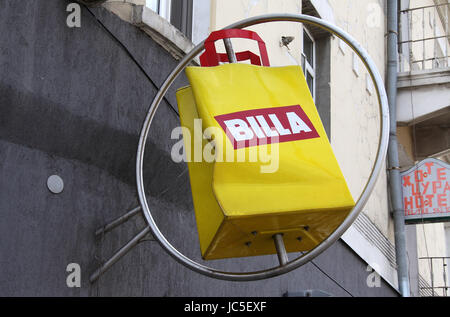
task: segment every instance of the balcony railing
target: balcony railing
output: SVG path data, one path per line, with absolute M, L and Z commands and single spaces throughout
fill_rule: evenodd
M 422 261 L 421 265 L 428 265 L 429 269 L 429 279 L 425 286 L 423 285 L 419 287 L 421 296 L 449 296 L 450 292 L 448 266 L 449 261 L 450 263 L 450 257 L 422 257 L 418 259 Z
M 438 3 L 436 0 L 434 5 L 404 9 L 400 11 L 399 22 L 399 72 L 405 72 L 416 70 L 429 70 L 449 67 L 450 54 L 449 39 L 450 41 L 449 26 L 449 17 L 450 3 L 446 0 L 446 3 Z

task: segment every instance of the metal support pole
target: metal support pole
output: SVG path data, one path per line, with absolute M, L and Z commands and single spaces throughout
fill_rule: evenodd
M 279 261 L 281 266 L 283 266 L 287 263 L 289 262 L 288 258 L 283 239 L 283 234 L 279 233 L 274 235 L 273 238 L 277 252 L 278 259 Z M 228 57 L 229 63 L 237 63 L 237 61 L 235 53 L 230 39 L 228 38 L 223 39 L 225 47 Z
M 129 211 L 125 214 L 119 217 L 107 224 L 100 228 L 96 230 L 95 235 L 98 236 L 108 232 L 125 222 L 132 217 L 136 215 L 140 210 L 141 212 L 141 206 L 139 206 Z
M 435 295 L 434 290 L 434 280 L 433 263 L 433 258 L 430 258 L 430 270 L 431 284 L 432 296 L 434 296 Z
M 140 232 L 134 237 L 126 244 L 122 247 L 112 256 L 99 268 L 90 276 L 90 282 L 93 283 L 106 271 L 115 263 L 121 258 L 125 255 L 145 237 L 150 231 L 150 227 L 148 226 Z
M 273 237 L 279 261 L 281 266 L 284 266 L 289 261 L 288 258 L 283 239 L 283 234 L 279 233 L 281 234 L 275 234 Z M 224 38 L 226 39 L 223 39 L 225 47 L 228 57 L 229 63 L 237 63 L 237 61 L 235 53 L 230 39 L 228 38 Z
M 281 266 L 283 266 L 289 262 L 283 239 L 283 234 L 279 233 L 274 235 L 273 238 L 277 252 L 278 258 L 279 261 Z
M 444 290 L 445 292 L 444 296 L 448 296 L 447 278 L 446 269 L 447 264 L 446 263 L 446 258 L 444 257 L 442 258 L 443 264 L 443 274 L 444 286 Z
M 231 40 L 228 38 L 223 39 L 223 40 L 228 57 L 229 63 L 237 63 L 236 55 L 235 54 L 234 50 L 232 46 Z
M 425 40 L 423 40 L 422 43 L 422 50 L 423 48 L 422 57 L 423 58 L 422 65 L 422 70 L 425 70 L 426 65 L 425 63 L 426 55 L 426 51 Z M 425 9 L 422 9 L 422 38 L 425 39 Z

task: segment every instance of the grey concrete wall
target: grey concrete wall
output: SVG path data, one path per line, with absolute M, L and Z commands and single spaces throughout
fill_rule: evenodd
M 174 261 L 153 241 L 141 243 L 94 284 L 88 283 L 89 274 L 114 251 L 146 225 L 139 217 L 96 240 L 94 230 L 137 204 L 134 163 L 138 136 L 147 108 L 157 90 L 122 50 L 83 8 L 80 28 L 67 28 L 66 23 L 68 0 L 0 0 L 0 143 L 0 296 L 280 296 L 285 293 L 311 289 L 319 289 L 338 296 L 350 296 L 343 288 L 355 296 L 397 296 L 396 292 L 382 281 L 380 288 L 367 288 L 366 264 L 344 244 L 341 240 L 314 261 L 330 278 L 310 263 L 284 276 L 263 281 L 240 283 L 214 280 L 190 271 Z M 179 123 L 172 89 L 167 101 L 162 104 L 154 121 L 147 151 L 145 172 L 150 204 L 154 211 L 156 220 L 170 241 L 186 255 L 198 260 L 200 255 L 186 165 L 170 161 L 171 144 L 170 131 Z M 158 87 L 176 63 L 169 54 L 138 29 L 122 21 L 102 8 L 95 8 L 93 12 L 125 43 L 148 73 Z M 277 262 L 275 256 L 208 262 L 219 269 L 248 271 L 274 266 Z M 82 275 L 81 288 L 67 288 L 66 283 L 68 263 L 80 263 Z M 46 187 L 47 178 L 53 174 L 61 175 L 65 183 L 64 191 L 58 195 L 51 194 Z M 186 81 L 182 77 L 175 86 L 183 85 Z

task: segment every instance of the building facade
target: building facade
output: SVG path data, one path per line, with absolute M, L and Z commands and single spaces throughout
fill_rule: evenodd
M 383 169 L 373 193 L 360 216 L 340 240 L 313 261 L 283 276 L 256 282 L 226 282 L 202 276 L 177 263 L 149 236 L 143 237 L 134 248 L 95 281 L 90 281 L 89 276 L 147 224 L 137 211 L 130 220 L 110 231 L 95 235 L 96 229 L 138 206 L 135 181 L 136 150 L 140 129 L 150 102 L 179 59 L 212 32 L 244 18 L 269 13 L 303 13 L 321 18 L 337 25 L 354 37 L 369 53 L 384 78 L 386 73 L 386 1 L 314 0 L 235 0 L 151 0 L 95 1 L 95 6 L 86 7 L 71 1 L 45 0 L 21 2 L 2 0 L 0 4 L 0 29 L 9 31 L 0 34 L 0 65 L 2 69 L 0 107 L 0 212 L 4 220 L 0 225 L 0 248 L 1 252 L 0 295 L 130 296 L 301 296 L 308 293 L 341 296 L 398 296 L 393 220 L 391 212 L 387 168 Z M 252 27 L 265 41 L 272 66 L 301 65 L 337 159 L 355 200 L 359 197 L 370 174 L 378 146 L 380 121 L 373 84 L 361 60 L 343 41 L 314 26 L 276 22 Z M 448 163 L 449 70 L 448 65 L 448 1 L 401 1 L 399 41 L 398 126 L 402 169 L 406 170 L 425 157 L 436 157 Z M 277 265 L 276 256 L 202 262 L 200 254 L 186 164 L 171 161 L 171 148 L 177 140 L 171 139 L 171 131 L 180 125 L 175 90 L 188 84 L 183 74 L 173 85 L 158 111 L 149 137 L 145 171 L 149 201 L 162 231 L 179 251 L 198 261 L 227 271 L 253 271 Z M 450 284 L 441 264 L 430 265 L 430 257 L 450 256 L 448 237 L 449 230 L 444 223 L 407 225 L 407 245 L 412 296 L 446 295 L 444 288 L 429 291 L 429 287 Z M 78 265 L 81 273 L 80 285 L 69 286 L 70 264 Z M 50 175 L 57 175 L 65 183 L 62 192 L 52 191 Z M 258 51 L 255 44 L 235 39 L 234 49 Z M 417 101 L 435 98 L 432 107 Z M 73 16 L 79 8 L 80 17 Z

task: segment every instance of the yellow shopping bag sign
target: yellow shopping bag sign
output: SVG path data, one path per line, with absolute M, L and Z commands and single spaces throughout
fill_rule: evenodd
M 334 155 L 300 67 L 296 66 L 278 67 L 266 67 L 243 64 L 227 64 L 214 67 L 187 67 L 186 73 L 191 85 L 176 92 L 181 122 L 185 128 L 184 141 L 188 153 L 193 153 L 195 147 L 205 149 L 213 143 L 214 160 L 188 160 L 188 166 L 201 250 L 204 259 L 213 259 L 271 254 L 276 253 L 272 237 L 277 233 L 282 233 L 287 252 L 305 251 L 313 248 L 326 238 L 340 225 L 355 204 Z M 201 139 L 191 137 L 199 133 L 195 129 L 201 119 Z M 267 152 L 271 154 L 271 159 L 277 163 L 267 162 Z M 251 151 L 262 152 L 266 155 L 258 155 Z

